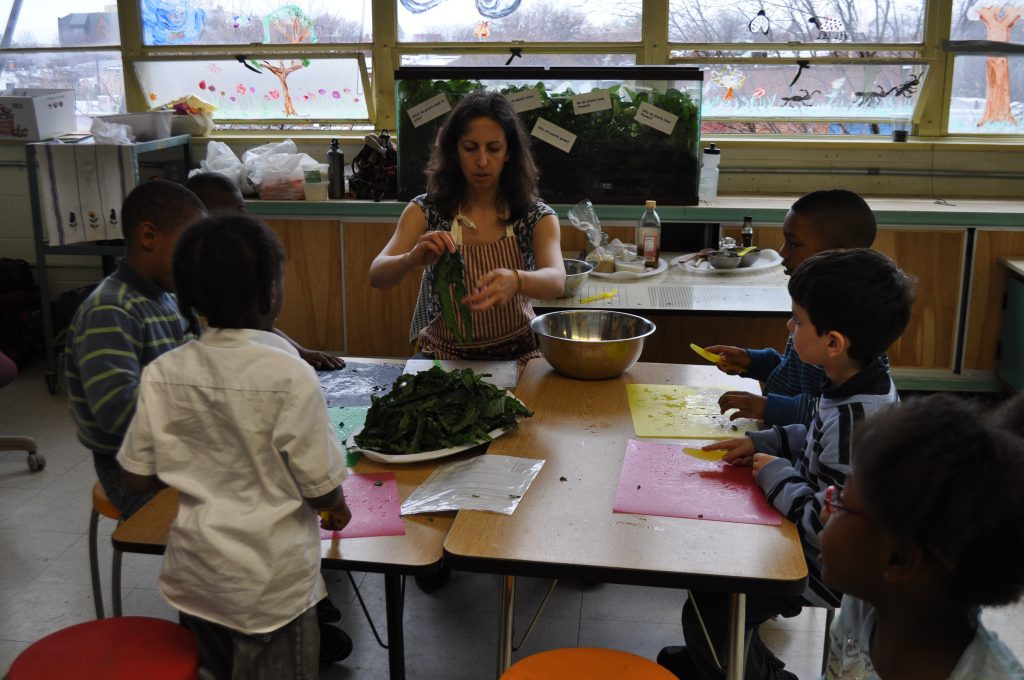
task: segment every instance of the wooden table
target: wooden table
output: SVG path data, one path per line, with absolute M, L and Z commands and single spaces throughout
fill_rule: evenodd
M 445 558 L 455 569 L 504 574 L 497 673 L 499 677 L 510 664 L 515 579 L 516 575 L 733 592 L 729 665 L 729 678 L 741 678 L 746 593 L 802 594 L 808 573 L 795 526 L 786 520 L 779 527 L 612 513 L 612 507 L 627 440 L 634 435 L 625 387 L 628 383 L 731 387 L 758 392 L 755 381 L 727 376 L 710 366 L 641 363 L 619 378 L 602 381 L 576 381 L 557 375 L 542 358 L 529 362 L 515 392 L 536 414 L 518 429 L 492 442 L 487 453 L 544 459 L 544 466 L 512 516 L 461 510 L 444 542 Z
M 384 573 L 390 678 L 394 680 L 405 680 L 402 576 L 409 574 L 427 574 L 441 569 L 443 541 L 454 519 L 451 513 L 438 513 L 403 517 L 406 535 L 345 539 L 340 541 L 322 540 L 321 545 L 322 568 Z M 174 489 L 165 489 L 115 530 L 112 537 L 114 546 L 125 552 L 163 554 L 167 541 L 169 529 L 177 513 L 178 497 Z M 406 499 L 436 467 L 438 460 L 406 465 L 382 465 L 363 458 L 350 473 L 394 472 L 402 501 Z M 382 360 L 352 359 L 360 363 L 389 363 Z

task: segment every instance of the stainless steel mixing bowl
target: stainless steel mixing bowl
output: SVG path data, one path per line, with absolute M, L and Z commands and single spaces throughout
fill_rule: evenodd
M 630 368 L 639 358 L 643 348 L 644 339 L 656 330 L 655 324 L 646 318 L 622 312 L 606 310 L 566 310 L 541 315 L 531 321 L 531 328 L 535 333 L 541 353 L 557 371 L 570 377 L 584 379 L 604 379 L 618 376 Z
M 586 281 L 594 266 L 592 263 L 581 260 L 571 259 L 563 259 L 566 275 L 563 294 L 560 297 L 564 298 L 573 297 L 580 289 Z

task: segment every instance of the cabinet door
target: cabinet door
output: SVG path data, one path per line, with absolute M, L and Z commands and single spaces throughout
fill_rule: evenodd
M 1017 390 L 1024 389 L 1024 329 L 1024 281 L 1016 277 L 1011 277 L 1007 283 L 1006 302 L 999 356 L 998 373 L 1000 378 Z
M 352 356 L 383 357 L 408 357 L 413 353 L 408 338 L 409 325 L 419 289 L 420 271 L 411 272 L 395 287 L 388 289 L 373 289 L 369 283 L 369 266 L 388 242 L 396 226 L 392 223 L 360 223 L 346 222 L 343 227 L 346 328 L 348 340 L 348 354 Z
M 275 325 L 305 348 L 344 353 L 346 349 L 343 322 L 344 304 L 342 296 L 340 223 L 336 220 L 289 220 L 271 219 L 265 221 L 277 234 L 281 240 L 287 255 L 284 274 L 285 303 Z
M 1003 312 L 1002 305 L 1002 294 L 1006 289 L 1008 278 L 1008 269 L 997 261 L 999 256 L 1024 256 L 1024 232 L 1017 230 L 988 230 L 978 229 L 976 233 L 973 264 L 970 286 L 970 298 L 963 365 L 964 370 L 994 370 L 997 364 L 996 349 L 1002 325 Z
M 873 247 L 891 258 L 905 271 L 916 278 L 915 299 L 910 322 L 902 335 L 887 352 L 892 366 L 952 370 L 955 353 L 961 283 L 963 276 L 965 230 L 935 230 L 879 229 Z M 765 227 L 755 230 L 755 244 L 779 250 L 783 242 L 781 228 Z

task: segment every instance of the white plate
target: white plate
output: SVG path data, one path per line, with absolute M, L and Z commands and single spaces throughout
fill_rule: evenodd
M 692 260 L 680 263 L 680 259 L 692 254 L 684 254 L 672 259 L 671 263 L 677 266 L 684 272 L 697 275 L 740 275 L 755 272 L 759 272 L 782 265 L 782 258 L 775 250 L 765 249 L 758 252 L 758 257 L 750 266 L 731 269 L 714 269 L 706 259 L 702 259 L 695 265 Z
M 656 275 L 666 270 L 668 265 L 664 259 L 659 258 L 659 264 L 656 269 L 646 270 L 642 273 L 623 271 L 608 273 L 593 271 L 589 272 L 589 276 L 599 279 L 616 280 L 633 280 L 640 279 Z
M 346 441 L 346 446 L 350 451 L 364 454 L 368 459 L 379 462 L 401 464 L 419 462 L 441 458 L 457 454 L 487 442 L 484 441 L 444 449 L 408 454 L 389 454 L 367 449 L 360 448 L 355 444 L 354 437 L 361 432 L 364 426 L 359 426 Z M 509 428 L 498 428 L 488 433 L 492 440 L 497 438 L 509 431 Z

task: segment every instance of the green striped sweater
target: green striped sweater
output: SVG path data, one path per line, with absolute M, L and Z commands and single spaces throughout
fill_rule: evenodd
M 67 337 L 65 363 L 71 415 L 78 428 L 78 438 L 89 450 L 116 455 L 135 410 L 138 386 L 143 367 L 162 354 L 196 337 L 187 331 L 187 321 L 179 312 L 175 297 L 140 275 L 121 260 L 116 271 L 104 279 L 81 305 L 73 317 Z

